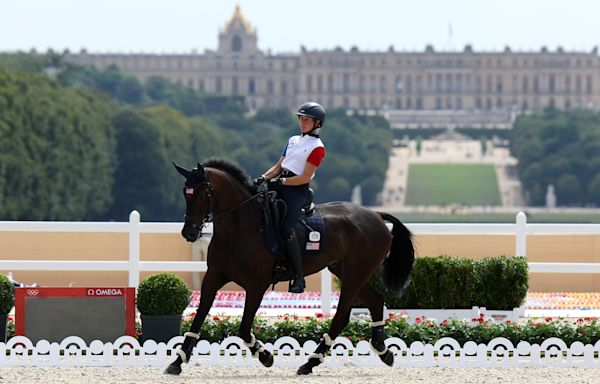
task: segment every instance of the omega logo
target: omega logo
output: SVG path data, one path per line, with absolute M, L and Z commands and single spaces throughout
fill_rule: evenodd
M 122 291 L 119 289 L 113 289 L 115 288 L 109 289 L 99 289 L 101 288 L 95 289 L 90 289 L 92 288 L 88 289 L 87 294 L 89 296 L 122 296 Z

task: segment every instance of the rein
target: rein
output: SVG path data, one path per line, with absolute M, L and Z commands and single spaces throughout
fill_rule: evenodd
M 235 210 L 236 210 L 247 203 L 255 199 L 263 194 L 264 193 L 260 192 L 256 194 L 255 194 L 239 204 L 215 216 L 213 216 L 212 220 L 216 219 L 225 215 Z
M 185 221 L 192 220 L 200 218 L 203 221 L 199 224 L 191 224 L 195 227 L 203 226 L 207 223 L 224 216 L 238 209 L 246 204 L 251 201 L 263 195 L 263 193 L 261 192 L 251 196 L 242 202 L 230 208 L 225 211 L 218 214 L 219 215 L 214 215 L 211 210 L 211 197 L 216 201 L 216 196 L 212 187 L 208 180 L 208 176 L 206 174 L 206 181 L 196 184 L 196 185 L 200 184 L 202 187 L 206 187 L 207 191 L 206 196 L 206 206 L 205 211 L 203 215 L 188 215 L 187 212 L 184 216 Z M 193 185 L 191 188 L 195 191 L 197 189 Z

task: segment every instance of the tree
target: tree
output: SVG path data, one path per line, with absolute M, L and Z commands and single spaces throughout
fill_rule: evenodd
M 97 218 L 107 210 L 111 202 L 112 175 L 115 167 L 114 154 L 114 130 L 111 124 L 111 115 L 116 106 L 106 99 L 84 89 L 63 88 L 56 82 L 41 74 L 30 74 L 7 71 L 0 67 L 0 180 L 0 217 L 5 220 L 81 220 Z

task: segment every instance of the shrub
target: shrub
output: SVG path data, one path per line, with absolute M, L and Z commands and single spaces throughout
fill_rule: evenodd
M 161 273 L 159 274 L 150 276 L 142 281 L 139 286 L 136 301 L 138 310 L 144 315 L 173 315 L 182 314 L 189 302 L 191 291 L 180 276 L 169 273 Z
M 12 283 L 4 276 L 0 274 L 0 314 L 8 314 L 14 306 L 15 295 L 14 297 L 14 287 Z
M 509 310 L 519 306 L 524 302 L 528 288 L 528 271 L 527 260 L 522 257 L 502 256 L 475 260 L 446 256 L 420 257 L 416 259 L 411 274 L 411 283 L 402 297 L 398 298 L 384 288 L 377 273 L 373 274 L 368 281 L 380 293 L 384 296 L 385 305 L 389 308 L 397 308 L 426 309 L 433 308 L 448 309 L 468 309 L 474 306 L 484 307 L 488 309 Z M 358 300 L 355 306 L 364 307 Z

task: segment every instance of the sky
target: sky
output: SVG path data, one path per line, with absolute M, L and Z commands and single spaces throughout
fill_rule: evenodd
M 191 53 L 217 49 L 219 31 L 231 17 L 238 3 L 246 19 L 257 29 L 259 49 L 276 53 L 297 53 L 302 45 L 310 50 L 357 47 L 360 51 L 385 51 L 392 45 L 396 51 L 422 51 L 429 43 L 438 51 L 460 51 L 469 43 L 475 51 L 498 51 L 510 46 L 513 51 L 538 51 L 544 46 L 551 50 L 561 47 L 568 51 L 590 51 L 600 43 L 600 0 L 370 0 L 366 1 L 348 0 L 292 1 L 282 0 L 7 0 L 0 0 L 0 51 L 27 51 L 33 48 L 42 52 L 50 48 L 56 51 L 67 49 L 75 53 L 84 48 L 93 53 Z

